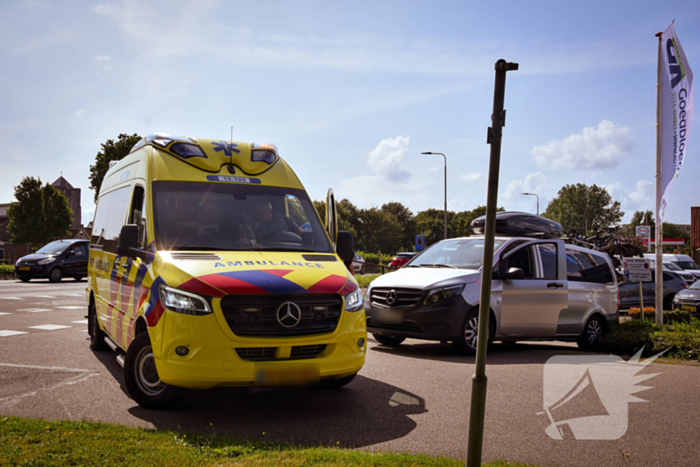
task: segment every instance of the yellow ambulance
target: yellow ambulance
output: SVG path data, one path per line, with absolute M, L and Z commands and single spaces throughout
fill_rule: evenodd
M 256 386 L 316 384 L 337 388 L 350 382 L 364 364 L 366 347 L 366 324 L 361 291 L 348 268 L 354 256 L 352 235 L 338 230 L 336 205 L 331 189 L 328 193 L 324 225 L 295 173 L 281 157 L 274 145 L 152 135 L 138 142 L 127 157 L 111 166 L 101 185 L 92 231 L 88 271 L 89 328 L 90 346 L 95 352 L 112 348 L 124 370 L 126 388 L 134 400 L 144 407 L 160 409 L 172 406 L 184 396 L 187 388 L 205 389 L 217 386 Z

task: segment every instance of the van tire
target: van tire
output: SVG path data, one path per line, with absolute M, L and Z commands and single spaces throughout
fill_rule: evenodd
M 31 279 L 31 277 L 21 276 L 19 276 L 19 278 L 22 282 L 26 283 L 30 281 Z
M 104 351 L 109 348 L 105 341 L 106 334 L 100 328 L 95 306 L 94 302 L 90 304 L 88 315 L 88 331 L 90 338 L 90 349 L 94 351 Z
M 664 311 L 668 311 L 673 310 L 674 306 L 673 305 L 673 299 L 675 294 L 669 294 L 663 298 L 663 309 Z
M 166 384 L 161 381 L 157 373 L 150 340 L 148 332 L 142 332 L 136 336 L 127 350 L 124 365 L 124 379 L 127 390 L 132 399 L 141 406 L 148 409 L 161 410 L 169 408 L 181 401 L 188 394 L 186 389 Z
M 393 347 L 399 346 L 405 339 L 405 337 L 395 337 L 378 334 L 373 333 L 372 335 L 375 340 L 382 345 Z
M 73 279 L 78 282 L 82 280 L 83 278 L 83 276 L 77 275 L 72 277 L 74 278 Z
M 475 308 L 468 313 L 463 325 L 461 334 L 459 339 L 453 341 L 453 343 L 459 352 L 464 355 L 468 355 L 472 356 L 476 354 L 477 341 L 478 337 L 478 331 L 479 309 Z M 487 349 L 491 348 L 496 331 L 494 321 L 489 312 L 488 340 Z
M 50 282 L 56 283 L 61 281 L 63 277 L 63 272 L 61 268 L 59 267 L 55 267 L 55 268 L 51 270 L 49 274 L 49 278 Z
M 600 349 L 602 338 L 605 332 L 605 321 L 598 315 L 593 315 L 587 322 L 581 335 L 577 341 L 579 348 L 585 351 L 596 351 Z

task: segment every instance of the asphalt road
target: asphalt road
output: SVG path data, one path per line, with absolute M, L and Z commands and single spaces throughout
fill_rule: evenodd
M 380 346 L 370 338 L 366 365 L 355 380 L 343 390 L 264 388 L 223 388 L 192 392 L 177 411 L 159 412 L 142 409 L 126 395 L 121 369 L 111 352 L 94 353 L 89 350 L 86 321 L 85 282 L 65 281 L 61 283 L 0 281 L 0 414 L 45 419 L 93 420 L 139 427 L 208 433 L 214 432 L 260 440 L 275 440 L 314 445 L 325 444 L 366 449 L 399 451 L 465 458 L 473 358 L 456 355 L 450 346 L 411 340 L 395 349 Z M 652 388 L 635 395 L 648 401 L 629 403 L 628 430 L 619 440 L 580 441 L 567 434 L 564 440 L 553 440 L 544 433 L 550 421 L 543 413 L 543 374 L 545 362 L 552 356 L 580 354 L 573 345 L 537 343 L 510 346 L 495 344 L 488 358 L 487 372 L 489 379 L 483 455 L 485 460 L 503 459 L 543 465 L 579 466 L 626 465 L 644 466 L 700 465 L 700 366 L 654 363 L 640 373 L 662 373 L 641 384 Z M 595 412 L 601 409 L 591 400 L 582 406 Z

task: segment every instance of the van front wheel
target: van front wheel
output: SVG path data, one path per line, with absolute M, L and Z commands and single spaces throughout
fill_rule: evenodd
M 468 313 L 463 326 L 461 337 L 453 342 L 459 352 L 465 355 L 475 355 L 477 347 L 478 339 L 479 309 L 474 309 Z M 487 348 L 490 348 L 496 332 L 495 323 L 489 315 L 488 335 Z
M 124 377 L 127 390 L 130 396 L 140 405 L 145 408 L 159 410 L 171 407 L 184 398 L 187 392 L 185 389 L 165 384 L 160 379 L 156 369 L 155 360 L 148 332 L 142 332 L 133 340 L 126 353 L 124 365 Z

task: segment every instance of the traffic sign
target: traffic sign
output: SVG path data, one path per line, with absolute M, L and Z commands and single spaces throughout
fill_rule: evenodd
M 650 260 L 646 258 L 623 258 L 622 264 L 624 277 L 626 281 L 652 282 Z

